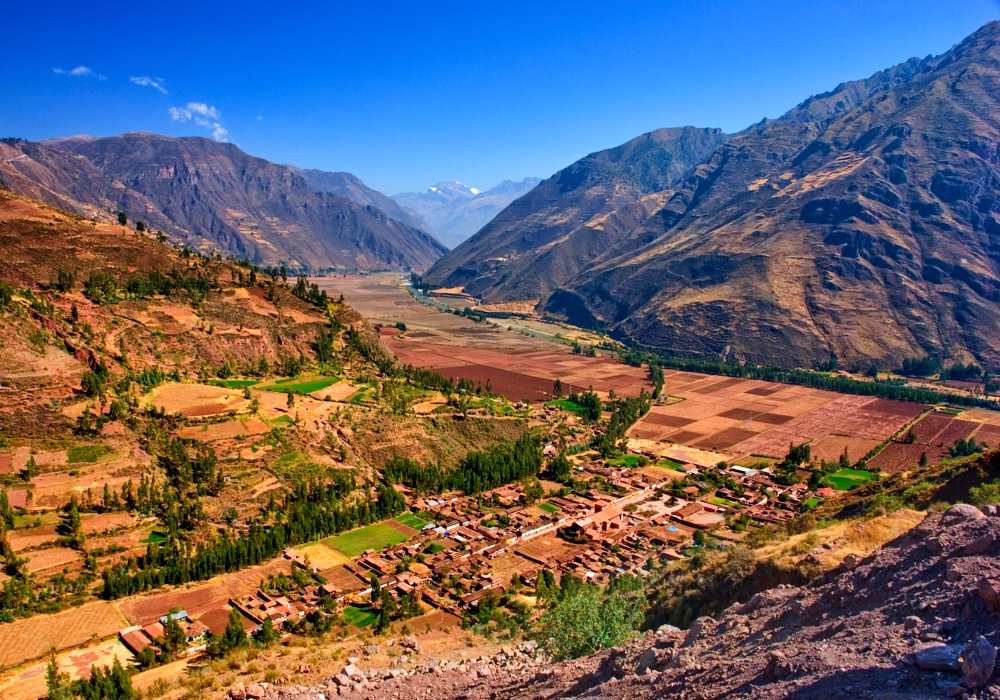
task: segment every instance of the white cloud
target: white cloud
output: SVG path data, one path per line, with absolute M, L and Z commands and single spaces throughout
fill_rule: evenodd
M 168 109 L 172 120 L 182 122 L 193 121 L 198 125 L 212 130 L 212 136 L 216 141 L 224 142 L 228 140 L 228 132 L 221 124 L 221 114 L 216 108 L 203 103 L 191 102 L 183 107 L 172 107 Z
M 162 78 L 154 78 L 147 76 L 133 76 L 129 78 L 131 82 L 137 85 L 151 87 L 159 91 L 163 94 L 168 94 L 168 92 L 164 86 Z
M 60 68 L 53 68 L 54 73 L 61 75 L 66 75 L 78 77 L 91 77 L 100 80 L 106 80 L 106 77 L 97 73 L 85 66 L 79 66 L 68 71 Z

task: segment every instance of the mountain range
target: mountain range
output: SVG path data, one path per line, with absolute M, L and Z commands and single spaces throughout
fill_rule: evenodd
M 342 173 L 341 190 L 350 189 L 361 201 L 312 188 L 301 171 L 248 155 L 234 145 L 195 137 L 175 138 L 140 132 L 105 138 L 78 136 L 37 143 L 9 138 L 0 143 L 0 186 L 94 219 L 111 220 L 119 212 L 198 250 L 215 251 L 267 265 L 285 264 L 294 270 L 349 269 L 423 270 L 448 250 L 431 235 L 386 213 L 378 204 L 397 210 L 391 200 L 367 188 L 357 179 Z
M 463 287 L 488 301 L 537 300 L 538 311 L 657 349 L 808 367 L 832 358 L 895 367 L 906 357 L 930 355 L 1000 367 L 1000 170 L 1000 23 L 991 22 L 941 56 L 916 59 L 812 97 L 776 120 L 765 120 L 732 137 L 712 129 L 662 129 L 577 161 L 513 203 L 478 233 L 436 263 L 423 278 L 430 284 Z
M 427 222 L 426 230 L 431 232 L 448 246 L 456 246 L 481 229 L 510 204 L 533 189 L 541 180 L 537 178 L 526 178 L 519 182 L 506 180 L 490 190 L 482 191 L 469 187 L 458 181 L 442 181 L 420 193 L 403 193 L 394 195 L 390 198 L 407 210 L 413 212 Z

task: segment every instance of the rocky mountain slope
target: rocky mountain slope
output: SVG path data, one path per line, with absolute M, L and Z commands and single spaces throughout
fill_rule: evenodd
M 404 193 L 391 196 L 393 200 L 420 213 L 428 221 L 429 229 L 450 247 L 457 246 L 486 225 L 501 211 L 516 199 L 532 190 L 541 180 L 537 178 L 526 178 L 520 182 L 506 180 L 488 191 L 480 191 L 455 181 L 441 182 L 421 193 Z
M 465 285 L 468 292 L 490 301 L 518 300 L 543 298 L 576 275 L 636 225 L 662 206 L 666 195 L 658 194 L 678 184 L 689 169 L 709 157 L 727 137 L 719 130 L 689 128 L 663 129 L 644 135 L 616 148 L 591 154 L 542 182 L 531 192 L 515 201 L 478 233 L 436 264 L 424 277 L 429 283 L 444 286 Z
M 1000 635 L 996 621 L 1000 602 L 1000 513 L 992 506 L 982 510 L 958 504 L 944 513 L 929 514 L 922 524 L 863 559 L 850 556 L 838 567 L 804 588 L 783 585 L 728 608 L 720 618 L 699 617 L 686 632 L 666 626 L 628 644 L 574 661 L 550 664 L 528 644 L 487 657 L 441 663 L 430 658 L 413 670 L 365 671 L 366 663 L 359 658 L 319 686 L 236 685 L 228 694 L 235 700 L 250 698 L 385 697 L 427 697 L 479 700 L 594 697 L 624 699 L 707 698 L 883 698 L 887 700 L 951 697 L 1000 698 L 1000 689 L 993 680 Z
M 373 206 L 385 212 L 390 218 L 429 233 L 432 229 L 422 215 L 411 209 L 401 206 L 391 198 L 369 187 L 357 176 L 346 172 L 331 172 L 314 169 L 303 169 L 292 166 L 287 166 L 294 172 L 302 177 L 310 187 L 318 192 L 327 192 L 350 200 L 364 206 Z
M 557 200 L 542 221 L 523 199 L 497 217 L 491 227 L 438 262 L 426 275 L 433 284 L 459 284 L 489 300 L 541 299 L 540 308 L 579 325 L 601 327 L 640 344 L 669 350 L 808 367 L 835 354 L 845 363 L 873 361 L 884 367 L 897 367 L 904 357 L 931 355 L 1000 367 L 1000 226 L 996 152 L 1000 137 L 1000 106 L 997 101 L 1000 72 L 1000 23 L 990 23 L 942 56 L 910 61 L 805 101 L 780 119 L 762 122 L 722 144 L 672 183 L 640 198 L 636 191 L 625 192 L 614 217 L 615 235 L 600 237 L 596 225 L 568 233 L 581 218 L 578 208 Z
M 447 250 L 430 235 L 391 218 L 374 206 L 364 206 L 334 194 L 316 192 L 302 178 L 287 167 L 249 156 L 233 145 L 202 138 L 174 138 L 145 133 L 133 133 L 109 138 L 52 140 L 47 145 L 11 140 L 0 144 L 0 177 L 7 188 L 85 216 L 108 219 L 111 213 L 123 210 L 130 220 L 138 220 L 198 249 L 214 250 L 267 265 L 284 264 L 292 268 L 425 269 Z

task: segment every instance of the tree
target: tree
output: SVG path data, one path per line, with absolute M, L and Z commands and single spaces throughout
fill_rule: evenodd
M 144 232 L 145 230 L 145 226 L 144 222 L 140 221 L 136 221 L 136 230 L 139 232 Z
M 539 622 L 539 638 L 546 640 L 555 661 L 581 657 L 603 649 L 622 645 L 634 635 L 643 618 L 638 598 L 630 599 L 617 592 L 605 595 L 597 585 L 585 584 L 577 580 L 577 584 L 571 585 L 564 589 L 557 604 L 545 612 Z
M 557 378 L 554 382 L 553 389 L 553 394 L 557 397 L 561 397 L 563 390 L 561 379 Z
M 921 453 L 919 460 L 919 467 L 926 467 L 928 463 L 928 459 L 926 451 Z
M 154 640 L 160 648 L 165 660 L 172 660 L 186 648 L 186 635 L 173 614 L 168 614 L 166 623 L 164 626 L 164 634 L 160 637 Z
M 70 700 L 70 695 L 68 687 L 69 683 L 69 675 L 65 673 L 61 673 L 56 662 L 55 654 L 53 649 L 51 657 L 47 665 L 46 674 L 47 700 Z
M 119 224 L 123 226 L 127 225 L 127 218 L 125 212 L 119 211 L 117 215 L 117 219 Z
M 226 651 L 243 647 L 247 645 L 248 641 L 246 633 L 243 626 L 242 614 L 234 607 L 230 612 L 226 628 L 222 636 L 223 641 Z
M 333 357 L 334 342 L 332 333 L 322 328 L 317 332 L 315 344 L 317 353 L 317 358 L 320 363 L 327 363 L 331 361 Z
M 261 628 L 254 633 L 254 638 L 257 643 L 263 646 L 267 646 L 278 640 L 280 636 L 273 626 L 273 624 L 270 618 L 265 618 Z
M 563 455 L 559 454 L 551 459 L 548 466 L 548 470 L 554 479 L 561 482 L 570 476 L 572 468 L 570 461 Z
M 371 590 L 370 599 L 372 604 L 374 605 L 380 602 L 381 598 L 381 591 L 379 579 L 376 574 L 372 573 L 370 576 Z

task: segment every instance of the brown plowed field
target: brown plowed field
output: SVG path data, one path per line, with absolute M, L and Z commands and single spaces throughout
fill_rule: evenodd
M 862 458 L 881 443 L 877 440 L 849 437 L 837 435 L 832 435 L 821 438 L 810 445 L 812 458 L 816 460 L 825 460 L 829 462 L 834 462 L 838 461 L 846 448 L 848 452 L 848 457 L 852 464 Z
M 936 435 L 931 442 L 937 444 L 947 447 L 952 446 L 958 440 L 967 438 L 980 426 L 977 423 L 959 419 L 953 419 L 949 425 Z
M 931 412 L 925 416 L 913 426 L 912 430 L 915 442 L 922 443 L 933 443 L 935 436 L 947 428 L 954 419 L 952 416 L 936 412 Z
M 868 462 L 869 466 L 890 474 L 894 474 L 918 466 L 921 454 L 926 452 L 929 464 L 938 463 L 949 454 L 945 448 L 917 444 L 891 443 L 877 455 Z
M 994 448 L 1000 447 L 1000 426 L 990 425 L 981 425 L 974 437 L 976 441 L 981 443 L 985 442 L 989 447 Z
M 52 615 L 41 615 L 4 624 L 0 633 L 0 665 L 11 666 L 45 655 L 53 647 L 60 650 L 80 645 L 94 637 L 101 638 L 113 635 L 127 624 L 110 603 L 100 602 L 69 609 Z
M 553 389 L 553 381 L 541 379 L 493 367 L 473 364 L 450 367 L 437 367 L 435 371 L 453 380 L 464 379 L 483 385 L 484 390 L 489 380 L 492 392 L 502 394 L 512 401 L 519 401 L 526 398 L 536 402 L 546 399 Z

